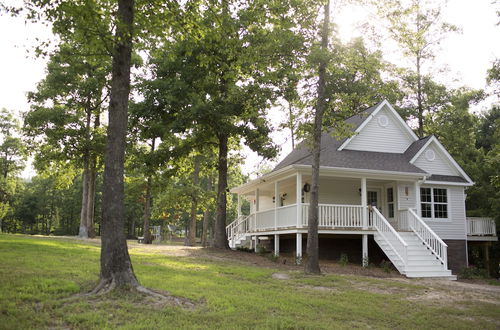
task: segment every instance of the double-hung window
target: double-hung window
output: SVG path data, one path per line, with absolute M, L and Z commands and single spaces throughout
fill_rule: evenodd
M 448 204 L 447 189 L 439 188 L 421 188 L 420 190 L 421 214 L 423 218 L 434 219 L 448 219 Z

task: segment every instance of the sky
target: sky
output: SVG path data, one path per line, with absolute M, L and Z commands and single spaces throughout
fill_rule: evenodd
M 485 88 L 486 72 L 495 58 L 500 56 L 500 28 L 497 24 L 499 20 L 491 0 L 450 0 L 443 14 L 444 20 L 460 27 L 463 32 L 448 36 L 442 43 L 435 59 L 438 67 L 445 67 L 448 72 L 442 82 L 451 87 L 467 86 L 473 88 Z M 47 40 L 53 38 L 50 28 L 41 24 L 25 23 L 23 19 L 0 14 L 0 108 L 5 108 L 19 114 L 30 109 L 25 95 L 36 88 L 36 83 L 44 77 L 46 59 L 37 59 L 29 52 L 38 40 Z M 350 6 L 332 16 L 342 39 L 346 41 L 353 37 L 361 36 L 363 32 L 358 27 L 370 14 L 360 7 Z M 271 165 L 285 157 L 292 150 L 288 131 L 276 131 L 271 135 L 275 142 L 281 146 L 280 156 Z M 262 159 L 248 149 L 244 148 L 245 163 L 243 169 L 245 173 L 251 174 L 263 164 Z M 278 110 L 274 110 L 270 115 L 271 124 L 276 128 L 285 116 Z M 489 107 L 490 99 L 476 107 L 473 111 L 483 111 Z M 397 64 L 400 59 L 389 51 L 386 59 Z M 35 173 L 28 167 L 22 175 L 28 177 Z M 8 0 L 7 3 L 20 3 L 16 0 Z

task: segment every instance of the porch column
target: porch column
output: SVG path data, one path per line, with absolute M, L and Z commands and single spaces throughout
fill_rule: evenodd
M 367 267 L 369 262 L 368 255 L 368 236 L 367 234 L 363 234 L 362 237 L 362 265 L 363 267 Z
M 301 264 L 302 254 L 302 235 L 301 233 L 297 233 L 296 236 L 296 264 Z
M 280 236 L 279 234 L 275 234 L 274 237 L 274 254 L 275 256 L 279 256 L 279 249 L 280 249 L 279 245 L 280 241 L 279 243 Z
M 258 236 L 255 236 L 255 241 L 254 252 L 257 253 L 258 251 L 258 240 L 259 242 Z
M 415 184 L 415 209 L 418 216 L 421 216 L 420 190 L 420 185 L 419 181 L 416 181 Z
M 362 213 L 362 219 L 363 229 L 366 230 L 368 229 L 368 222 L 367 195 L 367 182 L 366 177 L 362 177 L 361 180 L 361 204 L 363 208 Z
M 296 183 L 296 205 L 297 209 L 296 217 L 297 225 L 296 223 L 297 228 L 300 228 L 302 223 L 302 176 L 300 172 L 297 172 Z
M 255 210 L 256 212 L 259 211 L 259 196 L 260 198 L 259 189 L 258 187 L 255 191 Z
M 279 183 L 277 180 L 275 183 L 275 201 L 274 220 L 274 226 L 275 230 L 277 229 L 278 217 L 278 206 L 281 200 L 280 201 L 279 194 Z
M 237 194 L 237 209 L 238 219 L 241 215 L 241 199 L 240 194 Z

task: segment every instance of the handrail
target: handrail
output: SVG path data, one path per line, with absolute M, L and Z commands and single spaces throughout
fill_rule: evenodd
M 417 236 L 431 251 L 442 263 L 445 269 L 447 269 L 447 244 L 425 223 L 411 208 L 407 211 L 413 216 L 408 218 L 409 226 L 410 228 Z
M 470 217 L 466 217 L 467 229 L 467 236 L 497 236 L 496 229 L 496 225 L 494 219 L 488 218 Z
M 406 268 L 408 260 L 408 245 L 403 239 L 385 218 L 376 207 L 372 206 L 372 210 L 374 211 L 375 215 L 373 218 L 373 226 L 384 239 L 386 243 L 390 246 L 394 253 L 400 258 Z M 385 233 L 389 233 L 396 238 L 395 242 L 399 242 L 401 246 L 403 251 L 403 255 L 401 255 L 397 248 L 394 247 L 394 246 L 388 238 Z M 385 227 L 386 231 L 385 229 L 381 227 Z

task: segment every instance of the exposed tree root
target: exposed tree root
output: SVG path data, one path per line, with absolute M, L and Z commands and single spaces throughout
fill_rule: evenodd
M 192 309 L 196 307 L 195 303 L 188 299 L 174 296 L 167 292 L 162 292 L 153 290 L 142 286 L 134 279 L 131 283 L 123 284 L 123 281 L 120 285 L 116 284 L 119 282 L 114 278 L 110 280 L 101 279 L 97 286 L 91 291 L 87 293 L 74 296 L 74 298 L 82 297 L 103 296 L 112 292 L 115 290 L 123 290 L 129 292 L 136 292 L 146 297 L 152 298 L 155 305 L 166 305 L 179 307 L 187 309 Z

